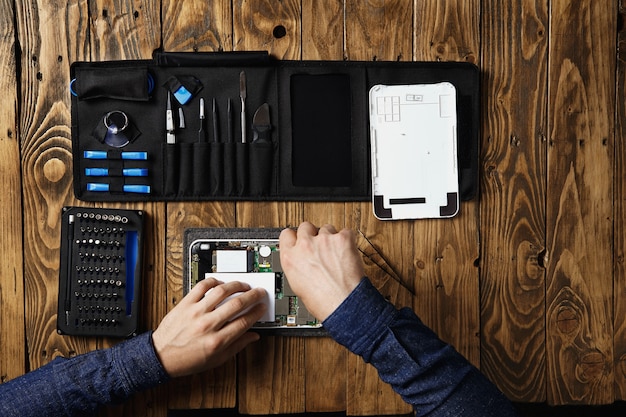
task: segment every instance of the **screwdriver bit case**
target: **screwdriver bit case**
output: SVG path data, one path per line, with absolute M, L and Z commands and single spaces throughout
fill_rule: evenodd
M 367 201 L 372 199 L 368 113 L 368 92 L 373 85 L 450 82 L 456 87 L 457 95 L 459 189 L 462 201 L 472 199 L 477 191 L 479 112 L 479 73 L 477 67 L 468 63 L 413 62 L 301 61 L 274 60 L 264 52 L 176 53 L 156 51 L 152 60 L 76 62 L 71 65 L 73 175 L 75 196 L 83 201 L 264 200 L 318 201 Z M 255 111 L 266 102 L 270 105 L 271 142 L 254 141 L 253 118 Z M 245 120 L 247 143 L 242 143 L 240 77 L 243 70 L 246 79 Z M 168 143 L 166 119 L 168 95 L 170 95 L 175 140 Z M 204 133 L 200 134 L 200 98 L 204 100 Z
M 64 207 L 62 214 L 61 240 L 57 327 L 59 334 L 86 336 L 130 337 L 136 334 L 139 308 L 142 267 L 143 237 L 143 221 L 144 215 L 142 211 L 132 210 L 77 207 Z

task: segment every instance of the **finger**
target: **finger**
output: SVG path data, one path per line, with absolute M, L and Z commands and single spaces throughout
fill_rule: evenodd
M 355 249 L 356 251 L 356 234 L 354 230 L 346 228 L 344 228 L 339 232 L 337 233 L 347 240 L 351 242 Z
M 279 236 L 279 242 L 280 246 L 285 247 L 291 247 L 295 245 L 297 238 L 296 231 L 291 228 L 287 228 L 282 230 Z
M 265 304 L 256 304 L 245 313 L 234 319 L 227 322 L 220 331 L 224 336 L 233 340 L 245 333 L 256 323 L 261 319 L 267 308 Z
M 195 303 L 203 299 L 205 295 L 210 289 L 223 283 L 212 277 L 199 281 L 183 299 L 180 303 Z
M 221 303 L 226 299 L 236 293 L 245 292 L 250 290 L 250 286 L 249 284 L 237 281 L 233 281 L 224 283 L 214 287 L 207 293 L 204 299 L 204 306 L 207 311 L 212 311 Z
M 304 222 L 302 223 L 301 223 L 297 230 L 297 236 L 298 238 L 303 237 L 312 237 L 318 234 L 318 229 L 316 226 L 309 222 Z
M 326 224 L 320 228 L 318 234 L 321 233 L 323 233 L 336 234 L 337 232 L 336 228 L 332 225 L 330 224 Z
M 220 328 L 228 323 L 238 319 L 249 314 L 253 307 L 260 304 L 268 296 L 266 291 L 262 288 L 256 288 L 235 296 L 220 305 L 212 312 L 214 321 Z M 250 326 L 260 318 L 260 316 L 255 318 L 250 324 Z

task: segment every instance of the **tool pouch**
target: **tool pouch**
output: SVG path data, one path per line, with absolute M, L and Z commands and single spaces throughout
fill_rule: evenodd
M 243 200 L 306 201 L 371 201 L 371 177 L 368 92 L 376 84 L 418 84 L 448 81 L 456 87 L 457 95 L 459 190 L 464 201 L 473 198 L 477 190 L 479 113 L 479 73 L 477 67 L 468 63 L 416 62 L 289 61 L 273 59 L 265 52 L 174 53 L 156 51 L 151 60 L 76 62 L 71 65 L 71 101 L 74 191 L 77 198 L 86 201 L 176 201 Z M 270 142 L 254 142 L 254 113 L 264 102 L 270 105 Z M 106 131 L 110 134 L 132 134 L 132 138 L 116 148 L 94 136 L 93 131 Z M 240 76 L 242 70 L 246 75 L 245 128 L 246 143 L 242 142 Z M 167 143 L 166 114 L 169 94 L 175 126 L 173 143 Z M 199 135 L 201 123 L 199 112 L 201 97 L 205 104 L 204 135 Z M 94 177 L 92 168 L 112 168 L 107 175 Z M 108 124 L 106 114 L 113 114 L 122 126 Z M 173 79 L 194 82 L 176 84 L 176 95 L 171 92 Z M 108 157 L 112 150 L 122 156 L 115 159 Z M 129 119 L 126 128 L 122 115 Z

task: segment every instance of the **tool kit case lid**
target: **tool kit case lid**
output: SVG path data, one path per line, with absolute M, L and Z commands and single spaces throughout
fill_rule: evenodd
M 479 121 L 479 70 L 470 63 L 440 62 L 291 61 L 274 59 L 265 52 L 208 52 L 204 53 L 155 51 L 153 59 L 72 63 L 70 77 L 74 192 L 78 199 L 86 201 L 209 201 L 267 200 L 282 201 L 368 201 L 372 199 L 368 96 L 371 87 L 378 84 L 386 85 L 450 83 L 456 88 L 458 181 L 460 200 L 471 200 L 477 192 Z

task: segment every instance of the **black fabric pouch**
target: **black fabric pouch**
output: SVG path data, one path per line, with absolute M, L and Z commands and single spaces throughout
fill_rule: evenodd
M 85 67 L 77 68 L 75 75 L 75 81 L 72 85 L 72 93 L 80 100 L 100 99 L 104 98 L 120 100 L 127 100 L 146 101 L 150 99 L 150 93 L 154 87 L 154 83 L 150 74 L 146 66 L 131 67 L 109 68 L 93 68 Z
M 74 191 L 77 198 L 87 201 L 193 201 L 216 200 L 371 201 L 371 182 L 368 91 L 375 84 L 409 84 L 451 82 L 457 90 L 459 181 L 462 200 L 472 199 L 477 193 L 479 110 L 479 73 L 477 67 L 468 63 L 313 61 L 276 61 L 263 52 L 201 53 L 171 53 L 156 51 L 152 60 L 93 62 L 77 62 L 71 65 L 72 89 L 72 148 L 74 160 Z M 85 152 L 109 152 L 112 148 L 92 135 L 95 127 L 103 125 L 103 116 L 112 111 L 122 112 L 128 117 L 130 125 L 140 133 L 118 150 L 122 156 L 116 160 L 87 158 Z M 173 98 L 167 80 L 194 78 L 203 86 L 182 104 Z M 268 103 L 271 128 L 268 143 L 254 143 L 254 115 L 264 104 Z M 106 187 L 87 187 L 95 181 L 112 185 L 114 178 L 88 178 L 84 170 L 95 167 L 104 168 L 113 167 L 123 175 L 115 177 L 115 192 L 100 191 Z M 243 71 L 247 80 L 243 135 L 241 119 L 240 75 Z M 207 104 L 215 100 L 216 112 L 206 106 L 204 119 L 200 120 L 200 98 Z M 147 170 L 147 176 L 124 175 L 136 168 Z M 167 110 L 168 94 L 170 98 L 171 113 Z M 172 123 L 169 127 L 167 121 L 171 114 Z M 199 135 L 201 125 L 206 133 Z

